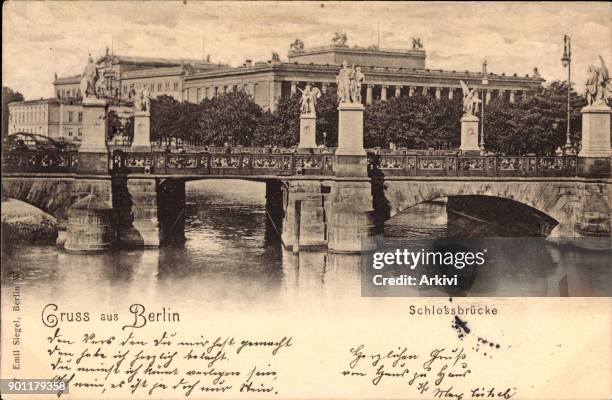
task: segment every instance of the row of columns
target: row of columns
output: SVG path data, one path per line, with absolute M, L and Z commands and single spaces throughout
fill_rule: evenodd
M 442 99 L 442 93 L 443 89 L 448 89 L 448 98 L 453 99 L 455 90 L 460 88 L 448 87 L 434 87 L 424 86 L 420 87 L 416 86 L 407 86 L 395 85 L 394 97 L 401 97 L 403 88 L 407 88 L 408 96 L 412 97 L 414 95 L 415 91 L 420 89 L 423 95 L 429 95 L 431 88 L 437 100 Z M 366 94 L 365 98 L 366 104 L 372 104 L 373 100 L 373 90 L 375 86 L 381 86 L 380 99 L 385 102 L 389 96 L 389 85 L 382 85 L 366 84 Z M 517 98 L 517 90 L 509 90 L 510 95 L 509 98 L 510 103 L 514 103 Z M 291 81 L 291 90 L 290 92 L 292 96 L 297 93 L 298 81 Z M 487 88 L 485 96 L 487 105 L 491 101 L 493 90 Z M 322 92 L 326 93 L 329 87 L 329 83 L 325 82 L 322 85 Z M 497 90 L 497 97 L 503 97 L 508 90 Z M 522 96 L 524 100 L 527 95 L 526 91 L 522 91 Z

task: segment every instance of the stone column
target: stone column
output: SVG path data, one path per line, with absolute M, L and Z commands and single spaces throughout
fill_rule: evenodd
M 610 124 L 610 120 L 612 111 L 603 101 L 599 101 L 582 108 L 582 146 L 579 155 L 579 171 L 581 175 L 592 176 L 610 176 L 610 157 L 611 153 Z
M 522 100 L 525 101 L 527 100 L 528 96 L 526 91 L 523 91 L 522 94 Z
M 478 135 L 479 118 L 473 115 L 464 114 L 461 120 L 461 143 L 460 150 L 465 151 L 472 152 L 472 151 L 479 152 Z
M 274 112 L 277 110 L 278 104 L 278 100 L 280 99 L 281 95 L 281 82 L 280 82 L 273 81 L 269 83 L 269 103 L 270 111 Z
M 514 103 L 515 101 L 515 95 L 516 91 L 515 90 L 511 90 L 510 93 L 510 97 L 509 99 L 510 103 Z
M 388 85 L 382 85 L 381 90 L 381 99 L 382 101 L 386 101 L 387 99 L 387 93 Z
M 414 88 L 413 86 L 409 86 L 409 97 L 412 97 L 414 93 Z
M 291 88 L 290 95 L 293 96 L 297 93 L 297 82 L 293 81 L 291 83 Z
M 300 113 L 300 130 L 299 143 L 298 148 L 302 149 L 307 148 L 316 148 L 316 115 L 313 111 L 312 113 Z
M 451 100 L 453 99 L 454 89 L 455 88 L 450 87 L 449 90 L 448 98 Z
M 401 97 L 401 86 L 396 86 L 395 89 L 395 97 Z
M 329 83 L 325 82 L 323 82 L 322 85 L 322 93 L 325 94 L 327 93 L 329 85 Z
M 363 146 L 363 113 L 365 108 L 362 104 L 356 103 L 340 103 L 338 109 L 339 113 L 338 146 L 335 153 L 335 163 L 334 167 L 336 176 L 363 177 L 367 177 L 367 160 L 366 153 Z
M 441 89 L 440 87 L 436 87 L 435 90 L 435 94 L 436 100 L 440 100 L 441 98 Z
M 366 97 L 366 104 L 370 105 L 371 104 L 372 104 L 373 97 L 372 93 L 373 89 L 373 85 L 368 84 L 367 86 Z
M 491 90 L 488 90 L 487 88 L 485 98 L 486 104 L 488 104 L 491 100 Z
M 81 145 L 79 148 L 79 158 L 78 171 L 85 173 L 97 173 L 108 174 L 108 151 L 106 141 L 107 120 L 106 117 L 106 103 L 104 100 L 95 98 L 85 98 L 82 104 L 83 112 L 83 133 Z
M 136 151 L 151 152 L 150 135 L 150 115 L 149 111 L 135 111 L 134 116 L 134 136 L 131 148 Z
M 503 99 L 505 94 L 505 90 L 500 89 L 499 91 L 498 89 L 498 98 Z
M 428 94 L 428 89 L 430 89 L 426 86 L 425 85 L 422 89 L 422 92 L 423 96 L 427 96 Z

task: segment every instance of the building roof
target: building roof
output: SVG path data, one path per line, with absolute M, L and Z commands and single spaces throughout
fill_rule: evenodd
M 77 74 L 79 75 L 72 75 L 63 77 L 59 77 L 55 78 L 54 84 L 67 84 L 80 83 L 81 77 L 82 79 L 82 74 Z
M 251 66 L 244 66 L 233 68 L 226 68 L 206 71 L 185 76 L 184 80 L 192 80 L 204 78 L 220 77 L 230 75 L 241 75 L 261 72 L 284 71 L 317 72 L 325 74 L 337 74 L 340 68 L 338 65 L 325 65 L 310 63 L 310 64 L 294 62 L 290 63 L 286 62 L 269 62 L 267 63 L 256 63 Z M 448 79 L 457 80 L 456 87 L 460 87 L 458 80 L 480 80 L 482 76 L 481 72 L 461 71 L 452 71 L 437 69 L 402 68 L 362 66 L 362 70 L 366 76 L 366 80 L 369 75 L 387 75 L 390 77 L 424 78 L 439 79 L 443 78 Z M 520 83 L 532 85 L 539 85 L 546 80 L 538 76 L 524 76 L 488 73 L 488 78 L 497 82 L 514 83 Z
M 427 55 L 424 49 L 404 49 L 384 48 L 380 48 L 373 46 L 369 47 L 351 46 L 333 45 L 306 48 L 301 50 L 290 50 L 288 54 L 289 59 L 305 55 L 337 52 L 338 53 L 370 54 L 375 55 L 395 55 L 423 58 Z
M 97 65 L 110 59 L 112 63 L 139 65 L 147 65 L 163 67 L 182 66 L 180 65 L 188 64 L 205 66 L 214 66 L 218 64 L 211 63 L 201 59 L 177 59 L 153 57 L 125 56 L 123 55 L 113 55 L 107 54 L 97 59 L 96 63 Z
M 51 103 L 58 104 L 60 103 L 59 99 L 55 98 L 41 98 L 41 99 L 12 102 L 8 103 L 9 107 L 18 106 L 34 105 L 39 104 L 46 104 Z

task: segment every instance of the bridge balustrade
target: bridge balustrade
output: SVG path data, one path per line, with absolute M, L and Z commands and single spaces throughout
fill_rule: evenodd
M 303 154 L 287 149 L 278 149 L 274 151 L 249 148 L 249 152 L 204 152 L 182 153 L 156 152 L 128 152 L 115 149 L 109 158 L 109 173 L 116 174 L 197 175 L 222 176 L 280 176 L 307 175 L 330 176 L 334 175 L 333 155 L 330 151 L 311 154 Z M 381 154 L 368 154 L 368 168 L 371 176 L 456 176 L 509 177 L 540 177 L 555 176 L 566 177 L 577 176 L 577 168 L 578 160 L 576 156 L 541 157 L 531 156 L 498 156 L 494 155 L 478 156 L 447 154 L 417 154 L 410 152 L 385 153 Z M 2 152 L 2 169 L 6 172 L 46 172 L 69 173 L 77 172 L 79 156 L 77 151 L 54 151 L 25 150 Z
M 382 154 L 369 157 L 369 169 L 372 175 L 395 176 L 491 176 L 502 177 L 557 176 L 577 176 L 577 156 L 546 157 L 526 156 L 497 156 L 439 155 L 415 155 L 407 154 L 399 155 Z
M 164 153 L 136 153 L 114 152 L 110 168 L 113 173 L 130 173 L 172 175 L 249 176 L 262 176 L 319 175 L 333 175 L 333 154 L 297 154 L 284 152 L 278 153 Z
M 22 151 L 2 151 L 2 170 L 5 172 L 46 172 L 69 173 L 76 172 L 78 165 L 78 151 L 72 151 L 48 150 L 43 151 L 31 150 L 26 150 Z

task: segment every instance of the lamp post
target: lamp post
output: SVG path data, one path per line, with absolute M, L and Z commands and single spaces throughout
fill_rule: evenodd
M 569 35 L 565 34 L 564 37 L 564 51 L 563 56 L 561 59 L 563 66 L 567 68 L 568 72 L 567 85 L 567 119 L 566 138 L 566 142 L 564 146 L 564 151 L 569 152 L 572 147 L 571 143 L 570 130 L 571 107 L 570 105 L 571 83 L 571 41 Z
M 487 69 L 487 62 L 488 61 L 484 60 L 482 68 L 482 81 L 481 79 L 482 87 L 482 98 L 481 102 L 482 106 L 481 125 L 481 132 L 480 149 L 483 153 L 485 149 L 484 132 L 485 105 L 486 101 L 486 92 L 485 88 L 488 84 Z

